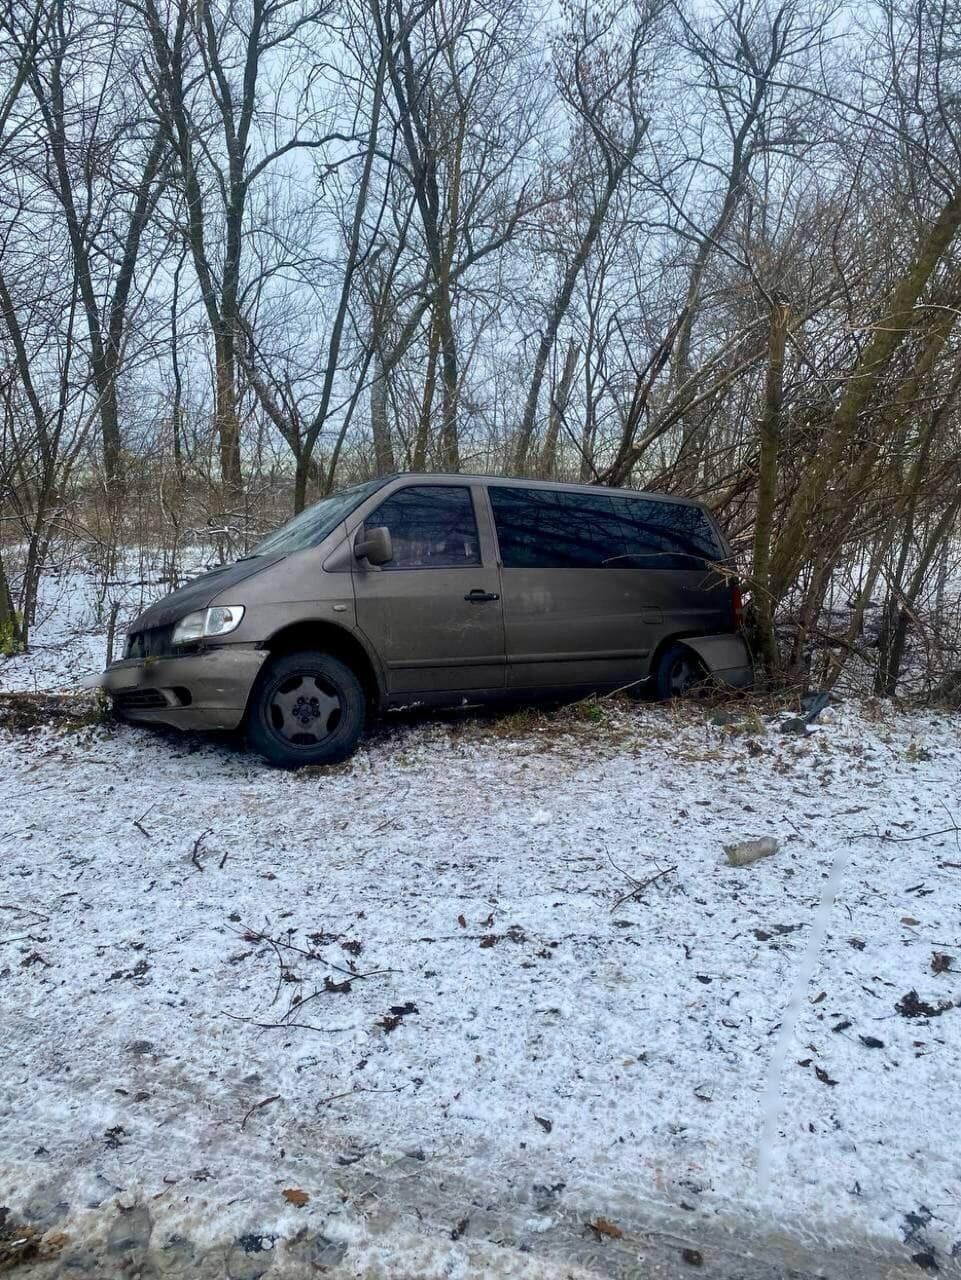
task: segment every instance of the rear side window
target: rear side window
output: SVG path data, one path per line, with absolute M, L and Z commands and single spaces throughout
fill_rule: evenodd
M 601 492 L 589 494 L 492 486 L 489 491 L 504 568 L 656 568 L 671 569 L 702 568 L 706 561 L 717 561 L 723 554 L 708 519 L 700 508 L 668 502 L 623 498 Z
M 382 567 L 386 570 L 418 568 L 447 568 L 480 564 L 479 541 L 471 494 L 465 486 L 413 486 L 399 491 L 384 501 L 364 522 L 367 528 L 386 526 L 391 534 L 393 559 Z
M 614 498 L 613 502 L 621 518 L 624 534 L 624 563 L 633 567 L 674 569 L 703 568 L 705 561 L 715 562 L 723 558 L 723 553 L 710 522 L 702 509 L 696 506 L 667 502 Z
M 623 535 L 610 498 L 605 494 L 594 495 L 492 486 L 489 490 L 502 561 L 505 567 L 554 568 L 603 567 L 623 554 Z

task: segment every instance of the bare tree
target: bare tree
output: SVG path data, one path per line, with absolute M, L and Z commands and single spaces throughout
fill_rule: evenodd
M 91 57 L 107 69 L 130 60 L 129 33 L 123 26 L 121 11 L 112 7 L 87 13 L 59 0 L 49 5 L 38 2 L 17 7 L 7 16 L 7 39 L 28 67 L 25 80 L 35 106 L 35 115 L 24 119 L 29 146 L 18 140 L 23 186 L 28 174 L 34 190 L 24 192 L 29 203 L 49 192 L 62 223 L 81 297 L 91 373 L 96 393 L 107 484 L 117 489 L 122 483 L 122 435 L 118 394 L 118 383 L 130 305 L 143 237 L 159 194 L 164 142 L 158 130 L 138 116 L 121 75 L 90 75 Z
M 572 116 L 576 160 L 570 178 L 577 186 L 577 196 L 571 203 L 582 217 L 556 293 L 550 303 L 534 357 L 532 374 L 521 418 L 512 467 L 519 475 L 525 470 L 535 428 L 535 416 L 548 361 L 561 324 L 572 302 L 575 286 L 606 221 L 613 200 L 626 175 L 636 163 L 651 124 L 643 95 L 659 50 L 663 53 L 661 34 L 663 7 L 653 0 L 627 25 L 618 18 L 618 10 L 586 5 L 571 15 L 571 25 L 557 44 L 557 74 L 560 97 Z
M 309 89 L 287 93 L 286 75 L 303 64 L 307 39 L 328 20 L 326 7 L 277 0 L 234 0 L 197 6 L 184 0 L 163 10 L 152 0 L 145 0 L 139 11 L 150 39 L 150 57 L 145 63 L 145 76 L 151 104 L 164 137 L 176 160 L 181 197 L 177 212 L 213 340 L 215 418 L 220 444 L 221 476 L 229 494 L 238 495 L 242 488 L 241 432 L 239 415 L 241 359 L 249 317 L 244 317 L 244 245 L 250 226 L 252 195 L 286 157 L 305 152 L 324 153 L 334 144 L 351 145 L 354 136 L 339 129 L 317 130 L 314 101 Z
M 451 5 L 424 0 L 408 8 L 403 0 L 373 0 L 372 9 L 378 39 L 387 56 L 387 70 L 395 107 L 394 124 L 404 142 L 407 178 L 418 212 L 430 288 L 430 318 L 426 374 L 415 460 L 423 466 L 438 360 L 441 368 L 441 462 L 454 471 L 460 466 L 458 419 L 461 373 L 456 332 L 456 297 L 465 288 L 468 271 L 509 243 L 536 203 L 533 175 L 519 172 L 537 127 L 537 98 L 530 84 L 521 84 L 527 15 L 522 6 L 503 4 L 487 9 L 489 20 L 478 21 L 475 0 L 459 0 Z M 521 107 L 506 106 L 512 92 Z

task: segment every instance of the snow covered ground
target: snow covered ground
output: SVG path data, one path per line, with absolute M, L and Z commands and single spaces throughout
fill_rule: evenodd
M 885 1275 L 961 1270 L 961 836 L 961 719 L 850 702 L 828 710 L 811 734 L 797 737 L 751 711 L 607 703 L 572 713 L 394 723 L 374 732 L 349 765 L 291 775 L 272 770 L 234 743 L 112 726 L 0 736 L 0 1203 L 46 1236 L 50 1261 L 37 1275 L 120 1276 L 140 1257 L 145 1275 L 334 1276 L 654 1276 L 686 1271 L 681 1246 L 701 1252 L 709 1274 L 769 1276 L 825 1256 L 828 1275 Z M 36 653 L 0 665 L 0 689 L 68 686 L 102 663 L 102 627 L 77 581 L 60 588 L 70 610 L 48 610 Z M 739 869 L 727 864 L 725 844 L 768 834 L 780 843 L 775 855 Z M 73 627 L 86 637 L 78 650 L 63 643 Z
M 896 1246 L 949 1270 L 961 1239 L 958 1056 L 961 1040 L 961 848 L 953 824 L 961 767 L 959 721 L 844 706 L 803 739 L 755 719 L 719 726 L 702 710 L 641 705 L 570 717 L 435 721 L 381 729 L 348 767 L 287 776 L 232 745 L 118 727 L 0 738 L 0 1004 L 3 1009 L 0 1204 L 74 1239 L 96 1238 L 97 1206 L 149 1211 L 153 1241 L 243 1241 L 243 1257 L 293 1257 L 306 1228 L 347 1275 L 554 1274 L 548 1246 L 559 1225 L 575 1223 L 597 1255 L 659 1216 L 696 1240 L 748 1218 L 757 1228 L 862 1251 Z M 770 833 L 781 843 L 776 855 L 738 870 L 726 864 L 724 844 Z M 429 1181 L 422 1227 L 393 1183 Z M 505 1266 L 477 1260 L 493 1239 L 532 1249 Z M 393 1213 L 387 1237 L 370 1211 Z
M 115 650 L 120 649 L 126 627 L 149 603 L 216 563 L 211 552 L 195 547 L 185 549 L 174 563 L 159 552 L 132 549 L 121 555 L 119 564 L 111 573 L 98 568 L 82 554 L 61 554 L 62 568 L 41 578 L 36 622 L 30 632 L 30 652 L 10 658 L 0 657 L 0 690 L 36 692 L 74 688 L 85 677 L 102 672 L 107 660 L 107 634 L 112 611 L 116 605 Z M 16 568 L 16 557 L 11 557 L 11 576 Z

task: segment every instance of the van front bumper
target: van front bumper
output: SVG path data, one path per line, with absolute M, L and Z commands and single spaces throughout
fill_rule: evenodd
M 111 696 L 115 711 L 125 719 L 146 723 L 159 723 L 190 730 L 228 730 L 237 728 L 243 719 L 250 691 L 267 655 L 264 650 L 236 644 L 210 648 L 199 652 L 181 656 L 124 659 L 111 664 L 102 675 L 99 683 Z

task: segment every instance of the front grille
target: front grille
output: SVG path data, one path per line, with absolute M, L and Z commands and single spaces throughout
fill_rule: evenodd
M 115 708 L 119 710 L 152 709 L 163 708 L 168 705 L 167 700 L 159 690 L 149 689 L 119 690 L 113 695 Z
M 129 636 L 126 657 L 142 659 L 150 657 L 161 657 L 172 653 L 172 640 L 174 629 L 173 624 L 162 627 L 157 627 L 134 633 Z

